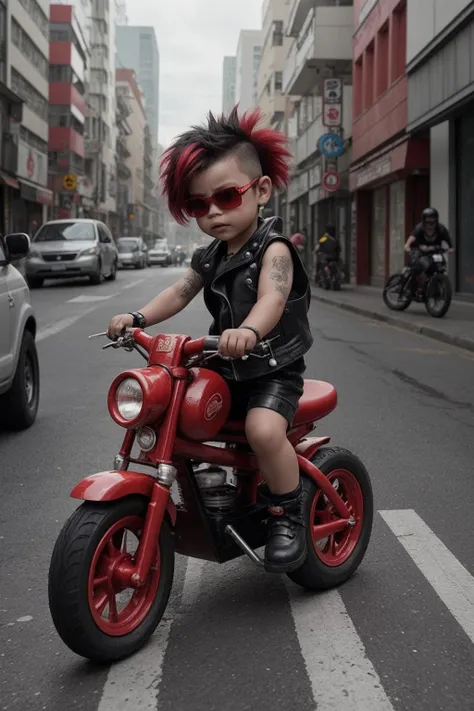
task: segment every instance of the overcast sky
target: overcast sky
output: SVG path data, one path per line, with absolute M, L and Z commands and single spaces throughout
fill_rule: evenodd
M 222 64 L 224 56 L 236 54 L 238 36 L 241 29 L 259 29 L 261 25 L 261 10 L 262 0 L 167 0 L 127 0 L 127 12 L 130 25 L 154 25 L 160 53 L 160 116 L 159 143 L 169 145 L 173 137 L 193 124 L 202 122 L 208 110 L 222 111 Z

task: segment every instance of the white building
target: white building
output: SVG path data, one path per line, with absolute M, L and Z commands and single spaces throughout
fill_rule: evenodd
M 258 105 L 262 110 L 267 125 L 278 125 L 284 117 L 287 100 L 282 90 L 283 74 L 286 58 L 288 54 L 293 40 L 283 31 L 287 21 L 292 0 L 265 0 L 262 7 L 262 44 L 261 57 L 258 75 Z
M 222 96 L 222 112 L 227 115 L 235 105 L 236 101 L 236 56 L 225 56 L 223 62 L 223 73 Z
M 0 63 L 0 82 L 4 88 L 2 93 L 1 139 L 2 145 L 1 168 L 13 178 L 9 181 L 3 176 L 3 229 L 33 232 L 46 217 L 48 204 L 52 204 L 53 194 L 47 189 L 48 173 L 49 34 L 49 0 L 11 0 L 3 7 L 3 20 L 0 24 L 0 30 L 4 35 L 1 39 L 5 52 Z M 19 96 L 23 102 L 21 109 L 18 101 Z M 16 119 L 21 118 L 21 124 Z
M 239 105 L 240 112 L 256 107 L 258 104 L 258 73 L 260 64 L 261 52 L 261 30 L 241 30 L 239 37 L 236 59 L 236 101 Z

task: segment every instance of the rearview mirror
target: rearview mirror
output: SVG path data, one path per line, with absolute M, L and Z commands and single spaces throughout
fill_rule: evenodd
M 4 238 L 7 252 L 7 258 L 11 261 L 22 259 L 28 255 L 30 248 L 30 239 L 28 235 L 24 233 L 13 233 L 8 235 Z

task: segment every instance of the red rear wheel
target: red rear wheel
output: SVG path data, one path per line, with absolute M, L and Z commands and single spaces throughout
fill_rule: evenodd
M 70 518 L 59 535 L 52 557 L 49 576 L 49 601 L 52 617 L 58 633 L 69 648 L 77 654 L 96 661 L 111 662 L 132 654 L 145 644 L 156 628 L 164 613 L 172 586 L 174 567 L 174 551 L 169 520 L 164 520 L 151 569 L 145 584 L 137 590 L 128 586 L 127 568 L 133 560 L 141 535 L 147 508 L 147 500 L 137 496 L 108 503 L 84 503 Z
M 346 581 L 356 571 L 364 556 L 370 539 L 373 516 L 373 498 L 371 484 L 367 471 L 358 458 L 346 450 L 338 448 L 321 448 L 311 460 L 331 482 L 348 507 L 354 523 L 340 532 L 321 539 L 317 534 L 316 526 L 337 520 L 339 516 L 327 498 L 308 477 L 304 477 L 303 484 L 306 496 L 308 557 L 299 569 L 287 575 L 295 582 L 305 588 L 319 590 L 335 587 Z

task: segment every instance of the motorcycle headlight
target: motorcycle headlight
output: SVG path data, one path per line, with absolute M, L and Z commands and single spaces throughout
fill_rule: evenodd
M 141 387 L 137 380 L 133 378 L 127 378 L 117 387 L 116 394 L 116 403 L 119 414 L 126 420 L 133 420 L 138 417 L 143 406 L 143 392 Z
M 81 250 L 80 254 L 81 256 L 92 255 L 97 255 L 99 254 L 99 250 L 98 247 L 93 247 L 83 250 Z

